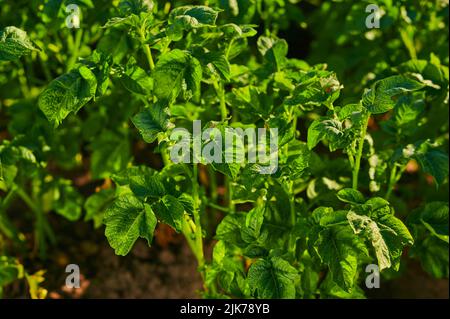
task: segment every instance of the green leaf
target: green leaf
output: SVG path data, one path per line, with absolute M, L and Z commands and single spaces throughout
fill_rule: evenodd
M 164 101 L 173 102 L 183 90 L 185 99 L 190 98 L 198 91 L 202 77 L 202 69 L 199 61 L 187 52 L 177 49 L 175 49 L 170 52 L 161 56 L 153 72 L 153 76 L 155 80 L 154 87 L 154 93 L 159 99 Z
M 17 279 L 23 278 L 25 273 L 22 265 L 14 258 L 9 257 L 4 255 L 0 257 L 0 288 L 7 285 L 11 283 Z
M 244 227 L 241 228 L 241 235 L 243 240 L 249 243 L 252 243 L 259 238 L 264 219 L 264 214 L 265 210 L 264 207 L 255 207 L 247 213 Z
M 29 54 L 33 51 L 41 51 L 28 37 L 26 32 L 20 29 L 13 26 L 8 26 L 3 29 L 0 33 L 0 61 L 10 61 L 18 59 L 23 56 Z
M 307 139 L 307 143 L 308 147 L 310 150 L 314 149 L 317 145 L 326 135 L 326 133 L 321 123 L 323 119 L 315 119 L 311 124 L 308 129 Z
M 311 152 L 308 147 L 306 143 L 301 142 L 297 140 L 292 140 L 288 145 L 288 152 L 287 156 L 286 163 L 288 167 L 288 175 L 291 180 L 294 180 L 298 178 L 304 177 L 309 171 L 310 162 L 311 158 Z
M 265 59 L 271 68 L 272 72 L 280 71 L 285 63 L 288 50 L 288 45 L 285 40 L 277 39 L 261 36 L 258 40 L 258 49 L 261 54 Z
M 375 211 L 379 210 L 386 207 L 389 207 L 390 203 L 386 200 L 384 198 L 378 197 L 373 197 L 366 201 L 365 206 L 369 207 L 370 210 Z
M 234 138 L 232 144 L 228 145 L 226 142 L 226 136 L 232 131 L 227 131 L 227 127 L 223 125 L 216 126 L 213 122 L 209 124 L 208 128 L 216 128 L 220 130 L 221 136 L 213 139 L 206 144 L 213 149 L 215 153 L 213 154 L 218 156 L 218 160 L 214 160 L 211 164 L 214 170 L 218 171 L 224 174 L 234 180 L 236 179 L 240 171 L 241 167 L 241 163 L 234 160 L 236 156 L 244 154 L 245 151 L 242 139 Z M 227 158 L 234 159 L 227 161 Z
M 384 239 L 381 234 L 380 230 L 376 222 L 372 221 L 369 217 L 365 216 L 358 215 L 351 211 L 347 214 L 347 218 L 355 234 L 363 233 L 371 242 L 375 252 L 377 258 L 380 271 L 391 267 L 391 261 L 389 249 Z
M 420 115 L 425 109 L 425 104 L 424 100 L 415 98 L 412 94 L 407 96 L 400 97 L 395 108 L 394 118 L 395 124 L 399 127 L 404 127 L 409 124 L 416 126 L 416 122 Z
M 419 258 L 424 269 L 431 275 L 436 278 L 449 278 L 449 244 L 441 240 L 436 237 L 432 236 L 427 238 L 420 242 L 416 242 L 416 244 L 411 248 L 410 255 L 413 257 L 417 257 Z
M 142 175 L 131 176 L 129 180 L 130 187 L 134 194 L 138 197 L 146 197 L 159 198 L 165 195 L 166 191 L 164 186 L 159 175 L 157 174 L 140 174 Z
M 193 27 L 191 28 L 207 25 L 215 25 L 216 20 L 218 15 L 218 11 L 206 6 L 184 6 L 173 9 L 169 16 L 169 21 L 173 23 L 180 20 L 183 21 L 183 25 L 186 26 Z
M 223 53 L 219 52 L 213 52 L 208 52 L 199 54 L 201 55 L 196 56 L 199 60 L 204 66 L 211 66 L 222 79 L 229 81 L 231 76 L 231 67 L 229 62 Z
M 138 15 L 141 13 L 145 13 L 150 12 L 153 10 L 154 6 L 153 0 L 121 0 L 119 4 L 119 8 L 123 15 L 124 14 L 133 14 Z
M 426 82 L 430 82 L 434 85 L 440 85 L 438 86 L 448 85 L 448 67 L 442 66 L 439 61 L 437 64 L 436 61 L 430 61 L 413 59 L 402 64 L 395 68 L 400 73 L 404 73 L 414 75 L 417 77 L 418 74 L 423 78 L 422 82 L 431 86 Z
M 448 203 L 444 202 L 432 202 L 427 204 L 423 207 L 419 208 L 413 211 L 410 218 L 411 222 L 415 224 L 423 224 L 431 234 L 444 241 L 448 243 L 449 241 L 449 208 Z
M 220 223 L 217 228 L 216 232 L 215 239 L 219 240 L 236 245 L 240 246 L 245 244 L 242 239 L 240 230 L 243 224 L 245 226 L 245 216 L 242 214 L 229 214 L 231 215 L 226 215 L 224 219 Z
M 393 99 L 396 96 L 400 94 L 419 90 L 425 87 L 425 85 L 421 83 L 404 76 L 393 76 L 377 81 L 370 90 L 369 90 L 363 95 L 362 104 L 367 110 L 374 114 L 381 114 L 393 109 L 396 103 Z
M 338 192 L 337 195 L 338 199 L 343 202 L 353 204 L 361 204 L 365 202 L 365 198 L 363 194 L 362 193 L 358 191 L 353 189 L 347 188 L 348 189 L 343 189 Z
M 216 163 L 214 162 L 210 165 L 212 165 L 213 169 L 222 173 L 234 180 L 236 179 L 239 173 L 241 166 L 239 163 Z
M 53 206 L 57 214 L 61 215 L 70 221 L 76 221 L 81 217 L 83 200 L 81 196 L 71 184 L 70 180 L 60 180 L 58 184 L 57 188 L 55 192 L 55 196 Z
M 14 186 L 15 179 L 23 176 L 29 177 L 35 172 L 38 167 L 38 162 L 33 152 L 25 146 L 20 145 L 20 139 L 17 138 L 12 141 L 3 140 L 3 142 L 0 146 L 0 160 L 1 166 L 0 177 L 0 188 L 6 191 L 10 188 Z
M 286 261 L 278 257 L 273 257 L 269 259 L 261 259 L 252 265 L 249 270 L 247 279 L 251 290 L 254 295 L 261 299 L 269 299 L 273 298 L 278 299 L 292 299 L 296 297 L 295 283 L 298 278 L 298 271 Z
M 421 214 L 421 220 L 429 230 L 432 230 L 432 233 L 441 236 L 449 236 L 449 208 L 447 203 L 441 202 L 434 202 L 426 205 L 424 209 Z
M 183 217 L 185 209 L 181 202 L 176 198 L 170 195 L 166 195 L 157 202 L 152 205 L 152 208 L 159 219 L 163 222 L 169 225 L 174 228 L 177 232 L 181 232 L 184 219 Z
M 127 165 L 130 159 L 130 147 L 128 137 L 107 130 L 104 131 L 91 143 L 90 148 L 93 152 L 91 158 L 91 169 L 93 178 L 106 178 L 110 177 L 111 173 L 117 173 L 124 169 Z
M 193 216 L 194 212 L 194 199 L 189 195 L 185 193 L 182 193 L 178 198 L 178 200 L 184 208 L 185 212 Z
M 141 201 L 132 195 L 128 194 L 120 197 L 116 199 L 111 207 L 106 211 L 104 223 L 106 224 L 105 234 L 111 246 L 117 255 L 125 256 L 129 253 L 136 240 L 140 237 L 146 239 L 149 245 L 151 244 L 155 227 L 156 227 L 157 221 L 154 213 L 149 205 L 141 203 Z
M 362 110 L 362 105 L 358 103 L 359 104 L 348 104 L 343 107 L 337 112 L 338 114 L 339 119 L 342 121 L 349 118 L 354 114 L 356 113 L 360 113 Z
M 315 219 L 320 218 L 319 222 L 320 226 L 325 227 L 331 227 L 339 225 L 348 224 L 347 217 L 348 212 L 343 210 L 335 211 L 331 208 L 320 207 L 314 211 L 315 217 Z
M 149 143 L 153 143 L 157 139 L 159 134 L 167 131 L 172 125 L 169 120 L 168 109 L 159 103 L 156 103 L 143 111 L 135 115 L 132 119 L 133 123 L 139 131 L 143 138 L 145 142 Z
M 392 268 L 398 272 L 400 264 L 400 259 L 402 255 L 404 247 L 407 245 L 411 245 L 415 242 L 409 231 L 402 221 L 394 216 L 390 214 L 385 214 L 376 217 L 372 216 L 372 218 L 377 224 L 380 230 L 380 232 L 389 250 L 391 258 Z
M 129 49 L 130 49 L 131 45 L 128 34 L 118 29 L 110 29 L 105 34 L 99 41 L 97 45 L 96 50 L 103 53 L 110 54 L 113 58 L 114 63 L 120 64 L 127 54 Z M 115 19 L 120 19 L 119 17 Z
M 153 87 L 153 83 L 152 79 L 147 72 L 143 69 L 136 65 L 134 59 L 131 59 L 127 65 L 126 71 L 120 78 L 121 82 L 127 90 L 131 91 L 130 92 L 142 95 L 149 95 Z
M 302 74 L 299 83 L 291 94 L 285 100 L 285 105 L 292 107 L 300 107 L 303 109 L 308 110 L 318 106 L 324 105 L 331 109 L 334 101 L 340 96 L 341 85 L 335 73 L 327 71 L 312 71 L 306 74 Z
M 437 185 L 442 184 L 448 176 L 449 170 L 449 159 L 448 154 L 438 150 L 428 150 L 424 152 L 418 152 L 415 157 L 425 172 L 433 176 Z
M 322 260 L 329 268 L 334 282 L 344 290 L 350 292 L 355 285 L 355 281 L 358 269 L 358 257 L 361 252 L 365 250 L 357 237 L 348 229 L 344 227 L 334 227 L 332 228 L 327 228 L 321 231 L 315 246 L 318 254 Z
M 133 166 L 127 168 L 123 170 L 118 173 L 111 176 L 112 180 L 119 186 L 125 186 L 130 184 L 132 179 L 135 177 L 150 175 L 156 174 L 156 170 L 153 169 L 147 166 Z
M 52 81 L 39 97 L 38 103 L 39 107 L 51 123 L 56 127 L 71 113 L 75 113 L 95 96 L 96 82 L 94 86 L 95 75 L 92 79 L 93 74 L 88 74 L 86 68 L 82 68 L 80 74 L 80 70 L 73 70 L 59 77 Z
M 110 189 L 104 189 L 90 196 L 86 201 L 84 205 L 84 209 L 86 210 L 86 214 L 83 221 L 90 221 L 92 220 L 94 224 L 94 228 L 99 228 L 103 223 L 104 215 L 106 210 L 111 203 L 114 199 L 114 190 Z

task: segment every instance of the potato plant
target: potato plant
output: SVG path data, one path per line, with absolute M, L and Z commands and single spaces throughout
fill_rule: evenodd
M 344 42 L 367 31 L 353 28 L 336 43 L 330 30 L 322 30 L 316 39 L 312 62 L 296 58 L 281 35 L 295 25 L 315 25 L 327 16 L 336 30 L 340 19 L 351 6 L 349 16 L 364 24 L 366 12 L 345 0 L 334 13 L 334 2 L 320 3 L 310 18 L 297 1 L 152 1 L 148 0 L 112 1 L 5 1 L 0 16 L 0 289 L 14 281 L 26 279 L 32 298 L 45 297 L 44 272 L 31 273 L 21 263 L 28 253 L 44 261 L 59 237 L 49 223 L 49 213 L 71 221 L 92 222 L 95 228 L 103 228 L 107 240 L 117 255 L 127 256 L 137 240 L 143 239 L 151 246 L 156 226 L 162 222 L 184 236 L 197 262 L 203 283 L 203 298 L 363 298 L 367 265 L 376 264 L 385 280 L 395 276 L 410 258 L 419 259 L 425 271 L 438 278 L 448 278 L 448 52 L 440 47 L 448 41 L 448 32 L 441 29 L 443 7 L 420 6 L 414 1 L 404 1 L 397 7 L 388 0 L 385 9 L 389 18 L 389 31 L 376 30 L 365 50 L 401 47 L 396 55 L 387 59 L 383 53 L 367 56 L 363 51 L 356 61 Z M 228 129 L 278 129 L 276 152 L 263 148 L 277 159 L 277 169 L 269 174 L 261 174 L 267 163 L 227 161 L 227 156 L 238 148 L 239 140 L 228 149 L 215 146 L 224 144 L 213 135 L 202 139 L 203 147 L 211 147 L 219 161 L 211 162 L 202 156 L 180 162 L 173 159 L 173 149 L 180 142 L 172 137 L 178 128 L 192 132 L 193 121 L 201 121 L 202 128 L 224 133 Z M 71 172 L 84 169 L 99 187 L 87 194 L 74 184 Z M 80 7 L 81 28 L 68 29 L 66 6 L 73 2 Z M 404 15 L 417 17 L 423 24 L 431 14 L 437 25 L 417 31 L 416 38 Z M 34 236 L 27 239 L 16 218 L 32 224 Z M 327 65 L 327 55 L 344 63 L 337 74 Z M 161 160 L 155 162 L 135 155 L 138 148 Z M 190 150 L 196 142 L 195 137 L 183 141 Z M 25 208 L 20 216 L 15 216 L 17 204 Z M 247 158 L 252 149 L 239 149 Z M 211 258 L 206 249 L 213 244 Z M 337 43 L 338 51 L 330 52 Z

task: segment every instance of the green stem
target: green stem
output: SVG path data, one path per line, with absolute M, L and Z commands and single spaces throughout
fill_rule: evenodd
M 199 267 L 203 277 L 204 275 L 204 269 L 205 263 L 203 247 L 203 238 L 201 220 L 199 210 L 199 204 L 198 181 L 198 169 L 197 164 L 193 164 L 193 169 L 192 180 L 193 190 L 194 210 L 193 210 L 195 226 L 195 246 L 196 254 L 198 261 Z
M 16 194 L 16 189 L 14 186 L 8 193 L 3 200 L 1 204 L 1 207 L 0 212 L 3 211 L 5 211 L 10 205 L 14 198 Z
M 228 111 L 226 106 L 225 93 L 224 85 L 223 84 L 216 81 L 215 82 L 214 80 L 213 85 L 219 98 L 219 106 L 221 114 L 221 120 L 225 122 L 228 117 Z
M 5 197 L 1 203 L 0 208 L 0 231 L 8 238 L 15 241 L 17 243 L 21 242 L 20 238 L 19 233 L 15 227 L 11 222 L 7 216 L 6 211 L 10 205 L 16 194 L 16 190 L 14 186 L 8 193 Z
M 167 149 L 166 145 L 162 145 L 160 148 L 160 152 L 164 166 L 169 166 L 171 163 L 168 153 L 167 154 Z M 160 143 L 162 142 L 162 139 L 160 138 L 158 138 L 158 143 Z M 162 144 L 158 144 L 160 145 Z
M 34 202 L 31 198 L 21 187 L 17 187 L 16 191 L 18 195 L 33 212 L 37 214 L 41 214 L 41 210 L 40 209 Z
M 150 69 L 151 70 L 152 70 L 156 67 L 155 66 L 151 52 L 150 46 L 147 44 L 143 44 L 144 52 L 146 56 Z
M 216 172 L 213 170 L 211 165 L 207 165 L 207 170 L 209 178 L 209 183 L 210 199 L 205 198 L 204 203 L 208 203 L 205 205 L 211 204 L 214 206 L 209 205 L 212 208 L 211 213 L 207 215 L 207 221 L 208 233 L 210 234 L 214 234 L 215 230 L 215 224 L 218 209 L 219 211 L 221 210 L 217 208 L 218 199 L 218 195 L 217 182 Z
M 79 55 L 79 52 L 81 44 L 83 33 L 82 29 L 77 29 L 75 38 L 75 42 L 73 44 L 73 38 L 70 34 L 69 38 L 69 42 L 68 46 L 71 53 L 72 52 L 67 64 L 67 71 L 71 70 L 75 64 Z
M 225 91 L 223 83 L 220 83 L 214 82 L 214 86 L 219 97 L 220 103 L 221 120 L 226 121 L 228 117 L 228 111 L 226 106 L 225 95 Z M 225 184 L 228 196 L 228 203 L 230 212 L 234 212 L 235 210 L 235 206 L 232 200 L 233 196 L 233 193 L 232 184 L 230 180 L 226 175 L 225 177 Z
M 232 39 L 229 44 L 226 52 L 226 57 L 227 61 L 229 59 L 229 55 L 231 51 L 232 46 L 234 42 L 234 39 Z
M 220 87 L 220 105 L 221 117 L 222 121 L 225 121 L 227 119 L 228 115 L 225 98 L 225 92 L 223 84 L 220 84 L 219 89 Z
M 142 24 L 139 29 L 138 27 L 139 40 L 141 41 L 145 56 L 147 57 L 147 61 L 151 71 L 155 68 L 155 62 L 153 62 L 152 52 L 149 44 L 145 43 L 147 40 L 146 35 L 146 31 L 145 31 L 147 20 L 145 19 L 142 23 Z
M 228 197 L 228 208 L 230 213 L 235 212 L 235 204 L 233 201 L 233 186 L 231 181 L 229 177 L 227 175 L 225 178 L 225 183 L 227 191 Z
M 30 93 L 30 91 L 26 75 L 25 67 L 23 63 L 19 62 L 18 63 L 20 67 L 20 68 L 18 71 L 18 78 L 20 86 L 20 89 L 22 94 L 25 98 L 29 97 Z
M 353 170 L 355 164 L 355 160 L 353 155 L 348 151 L 347 153 L 351 169 Z
M 182 226 L 182 233 L 183 233 L 190 248 L 197 260 L 201 259 L 200 258 L 198 254 L 197 248 L 195 240 L 195 224 L 193 225 L 194 227 L 191 227 L 191 224 L 193 224 L 192 220 L 188 217 L 184 219 L 186 220 L 185 221 Z
M 229 208 L 225 207 L 212 203 L 208 202 L 207 205 L 208 206 L 215 209 L 220 211 L 223 212 L 227 213 L 229 212 Z
M 41 257 L 44 258 L 46 257 L 46 244 L 45 239 L 46 233 L 51 240 L 53 238 L 53 234 L 51 230 L 49 225 L 46 223 L 44 214 L 41 209 L 22 188 L 18 186 L 16 189 L 17 194 L 24 202 L 34 213 L 36 217 L 36 222 L 35 239 L 36 237 L 35 249 L 39 248 Z
M 396 184 L 400 179 L 402 176 L 405 166 L 399 165 L 396 163 L 393 168 L 392 168 L 390 173 L 389 182 L 386 193 L 385 198 L 388 201 L 391 196 L 393 191 Z
M 369 121 L 370 117 L 370 112 L 367 112 L 364 119 L 359 141 L 358 149 L 356 155 L 353 170 L 353 189 L 357 190 L 358 188 L 358 181 L 360 168 L 363 149 Z
M 7 217 L 0 212 L 0 232 L 4 234 L 7 238 L 13 240 L 18 243 L 19 242 L 20 242 L 18 235 L 18 234 L 15 228 Z
M 390 173 L 389 183 L 387 189 L 386 195 L 385 196 L 386 200 L 390 200 L 389 199 L 392 193 L 395 183 L 396 176 L 397 172 L 397 167 L 395 164 Z
M 155 67 L 154 61 L 152 56 L 151 51 L 150 45 L 145 43 L 146 41 L 146 36 L 145 34 L 146 32 L 144 28 L 145 26 L 145 21 L 138 31 L 140 40 L 143 46 L 144 53 L 147 59 L 148 65 L 149 63 L 150 70 L 153 70 Z

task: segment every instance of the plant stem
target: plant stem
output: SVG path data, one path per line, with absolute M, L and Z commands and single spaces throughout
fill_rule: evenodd
M 389 183 L 387 189 L 387 191 L 385 197 L 386 200 L 390 200 L 389 199 L 392 193 L 395 183 L 397 171 L 397 167 L 395 164 L 390 173 Z
M 150 45 L 145 43 L 147 41 L 146 40 L 145 21 L 141 27 L 138 31 L 140 40 L 143 46 L 144 53 L 146 56 L 148 64 L 149 64 L 150 70 L 152 70 L 156 67 L 155 66 L 151 52 L 151 50 Z
M 225 95 L 225 91 L 224 86 L 222 83 L 218 85 L 219 91 L 220 106 L 221 116 L 222 121 L 224 121 L 226 120 L 228 116 L 228 112 L 226 106 Z
M 227 201 L 228 199 L 228 206 L 229 212 L 235 212 L 235 204 L 233 201 L 233 186 L 228 176 L 226 176 L 225 179 L 225 183 L 228 195 Z
M 16 194 L 16 190 L 14 186 L 8 193 L 3 200 L 0 206 L 0 232 L 1 232 L 8 238 L 13 240 L 17 243 L 21 241 L 19 234 L 17 230 L 13 224 L 11 223 L 6 214 L 6 210 L 10 205 L 14 198 Z
M 50 227 L 47 223 L 43 212 L 39 206 L 32 199 L 20 186 L 17 186 L 16 191 L 17 194 L 34 213 L 36 217 L 36 225 L 35 236 L 36 238 L 35 249 L 39 248 L 41 257 L 44 258 L 46 257 L 46 244 L 45 240 L 46 234 L 50 240 L 54 242 L 54 235 Z
M 185 222 L 183 224 L 182 232 L 184 235 L 191 250 L 194 254 L 197 260 L 199 260 L 198 252 L 197 251 L 195 239 L 195 235 L 193 236 L 192 236 L 195 232 L 195 224 L 193 225 L 192 225 L 193 223 L 189 216 L 185 218 Z M 194 227 L 192 227 L 190 226 L 194 226 Z
M 167 148 L 166 145 L 162 145 L 160 148 L 160 152 L 164 166 L 169 166 L 171 163 L 170 159 L 167 152 Z M 160 144 L 162 140 L 161 138 L 158 138 L 158 142 L 160 146 L 162 144 Z
M 16 189 L 14 186 L 8 193 L 3 200 L 1 204 L 0 211 L 0 212 L 6 210 L 9 206 L 14 198 L 16 194 Z
M 350 165 L 351 169 L 353 169 L 355 164 L 355 160 L 352 154 L 348 152 L 347 152 Z
M 3 215 L 1 211 L 0 210 L 0 232 L 4 234 L 7 238 L 13 240 L 17 243 L 20 242 L 17 232 L 15 228 L 11 223 L 9 219 L 4 215 Z
M 228 117 L 228 111 L 226 106 L 225 95 L 225 91 L 223 83 L 220 83 L 214 82 L 214 86 L 218 95 L 219 95 L 220 105 L 221 119 L 222 121 L 226 121 Z M 228 196 L 228 203 L 230 212 L 234 212 L 235 210 L 235 206 L 232 199 L 233 197 L 233 193 L 232 184 L 230 180 L 226 175 L 225 177 L 225 184 Z
M 193 164 L 193 169 L 192 180 L 193 190 L 194 210 L 193 210 L 195 226 L 195 241 L 197 256 L 199 267 L 203 275 L 205 263 L 203 247 L 203 238 L 201 220 L 199 210 L 199 204 L 198 181 L 198 168 L 197 164 Z
M 17 187 L 16 191 L 19 196 L 32 211 L 37 214 L 40 214 L 41 212 L 40 208 L 36 205 L 29 195 L 20 187 Z
M 77 28 L 75 37 L 75 41 L 73 44 L 73 38 L 70 34 L 68 45 L 69 49 L 72 53 L 68 61 L 66 70 L 69 71 L 72 69 L 76 62 L 79 54 L 79 51 L 81 44 L 83 34 L 83 30 Z
M 363 124 L 359 140 L 358 151 L 357 151 L 355 160 L 353 168 L 353 189 L 357 190 L 358 188 L 358 181 L 360 168 L 363 149 L 369 121 L 371 113 L 369 112 L 368 111 L 363 120 Z
M 156 67 L 155 66 L 152 56 L 150 46 L 148 44 L 144 44 L 143 46 L 145 55 L 146 55 L 147 59 L 150 69 L 151 70 L 152 70 Z
M 217 188 L 217 183 L 216 172 L 210 167 L 212 166 L 208 166 L 208 171 L 210 186 L 211 203 L 216 204 L 217 204 L 218 195 Z
M 213 85 L 216 92 L 219 98 L 219 105 L 221 116 L 221 120 L 224 121 L 227 119 L 228 115 L 228 111 L 226 107 L 225 92 L 223 84 L 218 82 L 219 81 L 213 81 Z
M 389 200 L 390 196 L 391 196 L 393 191 L 396 184 L 400 179 L 403 173 L 405 167 L 400 165 L 397 165 L 397 163 L 395 163 L 393 168 L 392 168 L 390 173 L 389 182 L 386 193 L 385 198 L 387 200 Z
M 229 212 L 229 208 L 224 207 L 213 203 L 208 202 L 207 205 L 208 206 L 217 210 L 227 213 Z

